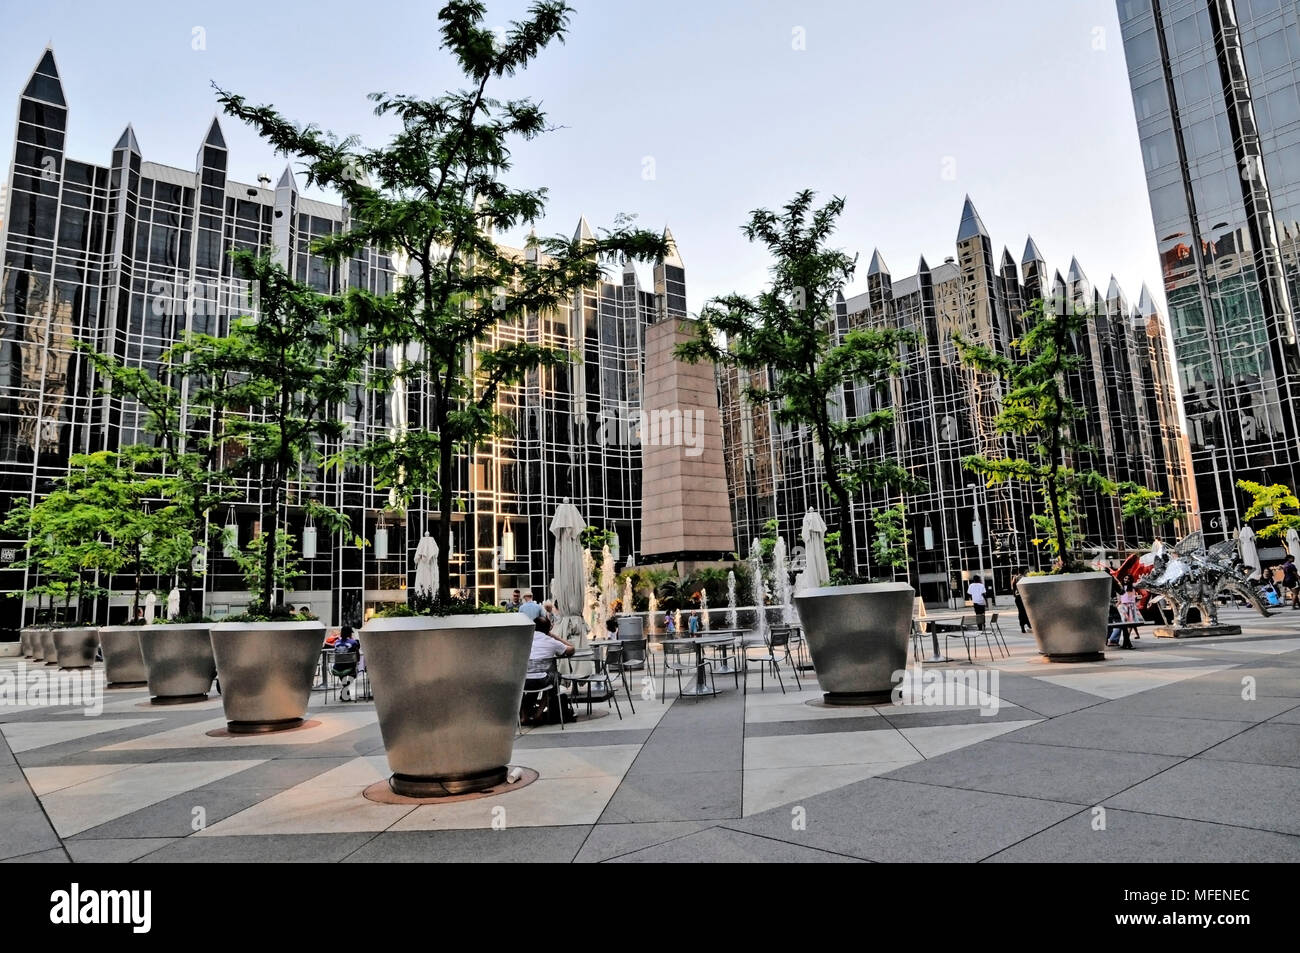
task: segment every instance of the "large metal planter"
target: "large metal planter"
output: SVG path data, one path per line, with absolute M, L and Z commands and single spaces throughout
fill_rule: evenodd
M 90 668 L 94 665 L 99 644 L 98 627 L 78 627 L 54 629 L 51 633 L 57 652 L 58 666 L 61 670 Z
M 40 629 L 33 627 L 27 627 L 20 630 L 20 644 L 22 656 L 27 659 L 36 658 L 38 651 L 43 659 L 43 650 L 40 646 Z
M 325 626 L 317 621 L 294 621 L 290 622 L 222 623 L 212 625 L 210 635 L 228 728 L 231 733 L 259 733 L 291 729 L 301 725 L 306 714 L 317 664 L 320 658 L 326 632 Z
M 1104 658 L 1109 608 L 1114 584 L 1110 574 L 1103 572 L 1080 573 L 1027 577 L 1020 580 L 1018 589 L 1040 651 L 1052 662 L 1090 661 Z
M 872 704 L 890 699 L 897 682 L 895 673 L 906 668 L 908 647 L 915 592 L 904 583 L 880 583 L 811 589 L 796 593 L 794 597 L 820 686 L 827 704 Z
M 99 632 L 104 658 L 107 685 L 111 687 L 122 687 L 147 683 L 148 672 L 140 646 L 140 634 L 145 628 L 140 625 L 102 626 Z
M 40 632 L 41 657 L 43 658 L 46 665 L 58 665 L 58 660 L 57 648 L 53 636 L 53 630 L 49 629 L 45 629 Z
M 216 674 L 208 623 L 176 624 L 143 625 L 139 631 L 139 643 L 148 674 L 148 686 L 154 704 L 175 704 L 206 699 Z
M 373 687 L 378 718 L 391 770 L 390 786 L 395 794 L 417 797 L 449 796 L 487 789 L 504 781 L 512 751 L 518 713 L 535 627 L 521 612 L 496 614 L 372 619 L 359 635 Z

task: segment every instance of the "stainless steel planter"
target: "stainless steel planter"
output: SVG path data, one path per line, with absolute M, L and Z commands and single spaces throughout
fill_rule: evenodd
M 77 627 L 51 630 L 56 649 L 59 669 L 81 669 L 93 667 L 99 645 L 98 628 L 94 627 Z
M 32 628 L 24 628 L 20 630 L 20 642 L 21 654 L 23 658 L 33 658 L 35 654 L 35 650 L 33 647 L 33 640 L 39 642 L 39 630 Z
M 40 641 L 42 649 L 42 657 L 46 665 L 58 665 L 58 660 L 57 648 L 53 636 L 53 630 L 49 629 L 45 629 L 40 631 Z
M 99 632 L 104 658 L 107 684 L 111 687 L 120 687 L 143 684 L 147 681 L 148 673 L 140 647 L 139 635 L 145 627 L 140 625 L 102 626 Z
M 816 588 L 796 593 L 794 598 L 804 630 L 820 687 L 828 704 L 872 704 L 889 700 L 897 683 L 895 673 L 906 668 L 908 646 L 915 593 L 911 587 L 901 582 Z
M 1090 661 L 1104 658 L 1108 616 L 1113 586 L 1112 578 L 1105 572 L 1082 573 L 1025 577 L 1019 581 L 1019 592 L 1040 651 L 1051 661 Z
M 229 732 L 234 733 L 258 733 L 291 729 L 303 723 L 326 633 L 325 625 L 317 621 L 220 623 L 211 626 L 210 635 Z
M 395 794 L 417 797 L 453 796 L 492 787 L 504 781 L 512 751 L 521 696 L 535 627 L 521 612 L 496 614 L 372 619 L 359 635 L 373 686 L 378 717 L 391 771 L 390 786 Z
M 30 657 L 34 660 L 40 662 L 44 662 L 44 644 L 42 634 L 44 630 L 40 628 L 32 628 L 26 631 L 29 633 L 29 645 Z
M 208 623 L 189 624 L 151 624 L 140 627 L 139 643 L 148 673 L 148 685 L 155 704 L 170 704 L 202 700 L 207 697 L 216 674 Z

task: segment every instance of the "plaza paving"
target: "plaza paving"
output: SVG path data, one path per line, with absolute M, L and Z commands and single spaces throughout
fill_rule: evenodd
M 276 736 L 211 737 L 224 724 L 219 697 L 189 706 L 151 707 L 144 689 L 106 691 L 102 714 L 87 718 L 80 709 L 0 705 L 0 858 L 9 862 L 178 861 L 1128 861 L 1300 861 L 1300 613 L 1286 608 L 1267 620 L 1238 609 L 1223 614 L 1247 629 L 1242 636 L 1188 640 L 1140 639 L 1134 652 L 1110 650 L 1105 662 L 1063 665 L 1040 660 L 1029 637 L 1007 632 L 1012 657 L 978 664 L 997 671 L 997 707 L 910 704 L 840 709 L 823 707 L 814 681 L 742 695 L 725 676 L 716 698 L 636 701 L 636 711 L 526 731 L 516 742 L 513 763 L 537 770 L 537 781 L 492 797 L 436 805 L 376 804 L 361 792 L 388 774 L 373 704 L 312 700 L 313 727 Z M 968 668 L 960 641 L 947 650 L 962 663 L 924 669 Z

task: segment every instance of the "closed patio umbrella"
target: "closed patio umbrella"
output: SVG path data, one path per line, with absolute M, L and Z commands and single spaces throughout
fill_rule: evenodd
M 825 586 L 829 583 L 830 577 L 825 548 L 825 536 L 827 528 L 823 520 L 814 509 L 809 509 L 804 518 L 801 535 L 805 545 L 805 567 L 806 581 L 810 588 L 817 588 Z
M 415 553 L 416 570 L 414 584 L 416 594 L 433 595 L 438 589 L 438 572 L 437 561 L 439 550 L 436 542 L 430 534 L 426 531 L 423 535 Z
M 152 624 L 155 616 L 157 604 L 157 597 L 156 593 L 151 591 L 147 595 L 145 599 L 144 612 L 144 616 L 146 624 Z
M 588 626 L 583 617 L 586 594 L 583 553 L 580 535 L 587 525 L 575 507 L 567 498 L 556 510 L 550 525 L 550 531 L 555 538 L 554 572 L 552 597 L 558 619 L 552 630 L 553 636 L 571 642 L 579 652 L 587 647 Z M 594 668 L 589 662 L 565 662 L 572 675 L 588 675 Z

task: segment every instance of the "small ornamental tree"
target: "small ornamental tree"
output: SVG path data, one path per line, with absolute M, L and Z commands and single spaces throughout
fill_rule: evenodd
M 337 409 L 356 380 L 366 355 L 365 346 L 349 340 L 340 324 L 342 301 L 319 294 L 293 279 L 272 259 L 241 250 L 232 253 L 236 272 L 250 280 L 251 315 L 232 318 L 227 336 L 192 335 L 174 349 L 173 360 L 194 383 L 194 403 L 213 416 L 212 444 L 225 448 L 220 463 L 230 481 L 246 479 L 259 490 L 260 535 L 254 543 L 257 560 L 239 559 L 253 598 L 248 615 L 265 619 L 283 613 L 284 592 L 294 560 L 287 553 L 293 542 L 280 522 L 287 505 L 288 482 L 324 459 L 322 445 L 341 438 L 344 426 Z M 310 515 L 336 530 L 346 525 L 343 515 L 314 501 L 307 506 Z
M 508 427 L 497 407 L 498 394 L 540 368 L 561 367 L 572 359 L 567 351 L 518 336 L 499 341 L 495 331 L 568 304 L 579 290 L 597 285 L 614 259 L 655 259 L 668 254 L 663 238 L 618 221 L 614 231 L 532 241 L 525 255 L 497 244 L 493 236 L 538 221 L 545 211 L 546 189 L 515 189 L 505 182 L 514 142 L 534 139 L 550 129 L 542 109 L 530 99 L 498 100 L 488 88 L 527 67 L 550 43 L 567 35 L 571 9 L 563 2 L 537 2 L 499 38 L 485 21 L 486 7 L 476 0 L 450 0 L 439 11 L 442 46 L 461 69 L 466 88 L 431 98 L 382 92 L 371 95 L 377 115 L 396 117 L 400 128 L 387 144 L 371 148 L 293 123 L 271 107 L 250 105 L 243 97 L 218 88 L 224 111 L 250 125 L 281 153 L 304 161 L 307 184 L 337 191 L 351 213 L 346 229 L 315 242 L 313 252 L 338 263 L 369 248 L 390 249 L 400 274 L 393 292 L 382 297 L 355 290 L 347 296 L 348 321 L 374 344 L 408 356 L 369 378 L 376 390 L 408 385 L 422 400 L 421 426 L 372 443 L 359 456 L 376 470 L 378 488 L 389 488 L 403 506 L 422 493 L 437 501 L 438 603 L 451 603 L 450 528 L 460 488 L 456 460 Z
M 890 570 L 900 569 L 907 565 L 911 533 L 906 526 L 906 506 L 901 503 L 891 507 L 876 509 L 872 513 L 875 536 L 872 543 L 872 554 L 877 564 Z
M 1021 361 L 953 335 L 961 361 L 975 370 L 997 376 L 1008 386 L 994 425 L 999 433 L 1026 440 L 1031 457 L 995 459 L 976 454 L 962 458 L 962 466 L 995 484 L 1014 480 L 1040 486 L 1047 512 L 1033 517 L 1056 561 L 1055 572 L 1085 571 L 1087 567 L 1073 555 L 1079 540 L 1077 503 L 1080 493 L 1086 490 L 1112 494 L 1116 486 L 1097 471 L 1069 466 L 1070 455 L 1093 452 L 1093 448 L 1073 436 L 1074 427 L 1087 413 L 1069 395 L 1065 378 L 1083 364 L 1073 342 L 1085 331 L 1091 312 L 1070 306 L 1050 308 L 1040 299 L 1033 301 L 1023 318 L 1026 331 L 1011 344 Z
M 1126 481 L 1118 484 L 1123 518 L 1136 520 L 1151 527 L 1153 534 L 1157 533 L 1162 526 L 1169 525 L 1186 516 L 1186 512 L 1174 505 L 1164 502 L 1164 494 L 1150 489 L 1131 481 Z
M 743 393 L 751 404 L 770 406 L 778 424 L 808 428 L 823 458 L 825 485 L 834 503 L 839 533 L 851 567 L 856 551 L 851 513 L 851 498 L 865 487 L 911 492 L 924 488 L 895 458 L 867 458 L 858 447 L 867 435 L 888 432 L 894 425 L 893 409 L 883 408 L 849 419 L 842 412 L 844 387 L 854 382 L 880 392 L 903 370 L 902 349 L 919 341 L 917 333 L 901 328 L 863 328 L 839 335 L 836 325 L 836 299 L 855 272 L 857 259 L 827 245 L 845 203 L 839 196 L 814 209 L 815 192 L 800 191 L 780 212 L 756 209 L 742 230 L 748 241 L 764 243 L 773 258 L 770 287 L 755 298 L 735 293 L 711 300 L 699 316 L 695 338 L 677 347 L 678 357 L 691 362 L 705 360 L 749 374 L 762 371 L 769 383 L 744 385 Z
M 1283 536 L 1289 530 L 1294 529 L 1300 532 L 1300 501 L 1292 489 L 1282 484 L 1265 485 L 1247 480 L 1239 480 L 1237 486 L 1251 496 L 1251 502 L 1244 515 L 1244 523 L 1259 518 L 1271 519 L 1270 523 L 1258 531 L 1258 536 L 1265 539 Z

